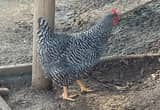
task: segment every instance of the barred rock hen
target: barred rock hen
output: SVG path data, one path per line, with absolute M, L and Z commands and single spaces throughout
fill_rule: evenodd
M 62 86 L 64 91 L 63 95 L 63 99 L 74 101 L 73 97 L 68 95 L 68 86 L 74 81 L 76 81 L 79 86 L 80 86 L 81 92 L 90 92 L 93 90 L 88 89 L 80 79 L 80 74 L 88 69 L 92 67 L 100 61 L 100 57 L 101 57 L 105 49 L 105 44 L 107 40 L 107 39 L 110 35 L 113 26 L 118 24 L 119 17 L 117 11 L 114 9 L 112 9 L 111 13 L 103 17 L 97 24 L 92 27 L 87 31 L 78 33 L 71 34 L 57 33 L 49 27 L 47 22 L 43 17 L 39 18 L 38 22 L 39 26 L 38 33 L 37 33 L 39 38 L 38 41 L 38 48 L 39 60 L 45 73 L 51 80 L 55 82 L 60 86 Z

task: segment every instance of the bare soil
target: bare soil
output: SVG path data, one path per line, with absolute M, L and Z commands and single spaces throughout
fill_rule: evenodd
M 75 102 L 62 101 L 59 97 L 60 93 L 62 92 L 60 88 L 56 88 L 53 90 L 48 91 L 31 89 L 29 84 L 12 88 L 12 91 L 7 101 L 13 110 L 160 110 L 160 81 L 159 74 L 160 66 L 159 59 L 140 59 L 142 60 L 132 59 L 133 60 L 121 61 L 103 62 L 93 68 L 91 76 L 100 82 L 94 80 L 90 77 L 89 79 L 85 77 L 85 81 L 89 87 L 95 90 L 95 92 L 85 95 L 80 93 L 76 85 L 71 86 L 71 92 L 78 92 L 79 96 Z M 121 55 L 143 53 L 155 53 L 159 52 L 160 46 L 160 0 L 154 0 L 150 3 L 141 8 L 122 17 L 119 26 L 114 29 L 111 37 L 108 40 L 106 50 L 106 55 Z M 32 38 L 33 0 L 0 0 L 0 12 L 1 10 L 0 19 L 3 22 L 0 22 L 0 65 L 14 64 L 31 62 L 32 58 Z M 90 15 L 90 11 L 96 11 L 107 5 L 109 5 L 115 2 L 115 0 L 82 0 L 78 2 L 80 0 L 57 0 L 56 15 L 56 30 L 70 33 L 85 30 L 94 24 L 95 20 L 97 17 L 95 13 L 95 18 L 92 19 Z M 113 84 L 120 89 L 114 89 L 111 87 L 106 87 L 107 84 Z
M 33 25 L 32 21 L 33 17 L 33 0 L 28 0 L 30 1 L 24 0 L 25 1 L 17 0 L 13 1 L 9 0 L 0 0 L 0 12 L 1 10 L 0 20 L 4 22 L 0 22 L 0 61 L 0 65 L 16 64 L 23 63 L 27 63 L 32 61 L 32 29 Z M 131 13 L 124 17 L 122 17 L 119 26 L 115 28 L 113 32 L 113 36 L 106 42 L 107 46 L 106 51 L 106 55 L 113 55 L 145 53 L 151 52 L 154 53 L 158 52 L 160 43 L 159 38 L 159 30 L 160 22 L 159 16 L 160 4 L 158 0 L 151 3 L 132 13 Z M 85 30 L 92 26 L 99 17 L 99 12 L 103 13 L 107 10 L 102 10 L 100 9 L 112 5 L 116 0 L 85 0 L 78 1 L 80 0 L 68 0 L 64 1 L 62 0 L 58 0 L 56 7 L 56 30 L 70 33 Z M 124 10 L 126 5 L 134 4 L 135 3 L 122 1 L 123 6 Z M 97 10 L 101 10 L 100 12 Z
M 35 90 L 29 87 L 30 85 L 17 86 L 11 87 L 11 92 L 7 101 L 13 110 L 159 110 L 160 108 L 160 63 L 157 58 L 145 58 L 143 59 L 139 59 L 117 60 L 113 61 L 103 62 L 95 66 L 89 76 L 84 78 L 84 82 L 87 83 L 88 87 L 94 90 L 94 92 L 86 94 L 81 94 L 78 86 L 74 83 L 71 87 L 70 85 L 69 91 L 71 94 L 76 93 L 79 95 L 74 102 L 65 101 L 60 98 L 63 89 L 56 87 L 54 84 L 54 89 L 48 90 L 47 91 L 43 90 Z M 23 81 L 18 82 L 23 84 Z

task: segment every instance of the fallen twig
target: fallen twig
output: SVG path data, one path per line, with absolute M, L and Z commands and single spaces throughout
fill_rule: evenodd
M 5 96 L 9 94 L 9 89 L 7 88 L 0 88 L 0 94 L 1 96 Z
M 155 53 L 157 54 L 140 54 L 130 55 L 116 56 L 110 56 L 102 57 L 101 60 L 108 60 L 106 61 L 111 60 L 117 60 L 120 59 L 118 60 L 124 59 L 128 59 L 139 58 L 143 58 L 152 57 L 150 58 L 154 57 L 152 58 L 156 57 L 160 58 L 160 53 Z
M 16 74 L 18 75 L 22 73 L 26 73 L 31 74 L 32 72 L 32 63 L 28 63 L 30 64 L 21 64 L 6 66 L 1 66 L 0 69 L 0 75 L 12 75 Z M 131 59 L 135 58 L 137 59 L 144 58 L 148 58 L 146 57 L 151 58 L 157 57 L 160 62 L 160 53 L 156 53 L 158 54 L 138 54 L 132 55 L 116 56 L 109 56 L 103 57 L 100 59 L 105 61 L 120 60 Z

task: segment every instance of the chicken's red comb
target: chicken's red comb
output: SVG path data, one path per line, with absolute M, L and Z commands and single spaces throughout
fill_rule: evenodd
M 118 14 L 118 11 L 114 8 L 113 7 L 111 11 L 112 13 L 113 14 Z

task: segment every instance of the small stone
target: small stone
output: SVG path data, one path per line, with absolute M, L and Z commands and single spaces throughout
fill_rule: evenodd
M 151 74 L 152 80 L 156 80 L 159 79 L 159 74 Z

